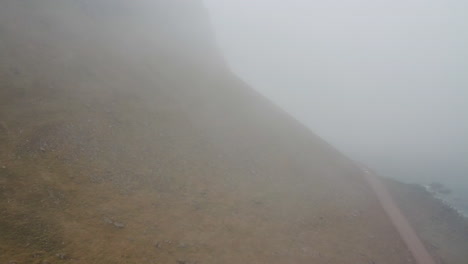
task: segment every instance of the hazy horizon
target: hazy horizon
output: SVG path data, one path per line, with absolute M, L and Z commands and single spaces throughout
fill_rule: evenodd
M 351 157 L 367 164 L 386 176 L 419 183 L 441 181 L 460 192 L 468 187 L 468 73 L 468 20 L 463 16 L 468 4 L 462 1 L 348 1 L 314 1 L 298 0 L 285 2 L 277 0 L 236 1 L 205 0 L 216 32 L 218 43 L 234 72 L 309 127 L 320 136 Z

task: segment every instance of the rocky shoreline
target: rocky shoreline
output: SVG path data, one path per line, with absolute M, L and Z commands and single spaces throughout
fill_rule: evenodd
M 439 197 L 436 196 L 424 186 L 416 184 L 409 184 L 403 183 L 390 179 L 385 179 L 385 183 L 396 202 L 408 219 L 432 255 L 437 259 L 439 263 L 456 264 L 465 264 L 468 257 L 466 250 L 466 246 L 468 243 L 468 218 L 459 210 L 455 208 Z
M 427 192 L 431 193 L 432 196 L 436 199 L 440 201 L 455 211 L 462 217 L 466 219 L 468 222 L 468 212 L 464 211 L 461 209 L 453 205 L 452 204 L 448 199 L 443 196 L 444 194 L 443 192 L 442 194 L 435 191 L 433 189 L 430 185 L 423 185 Z

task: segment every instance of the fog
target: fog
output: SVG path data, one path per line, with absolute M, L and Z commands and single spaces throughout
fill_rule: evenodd
M 468 59 L 468 20 L 466 16 L 467 2 L 459 0 L 439 1 L 368 0 L 322 1 L 297 0 L 291 1 L 269 0 L 242 1 L 236 0 L 205 0 L 213 21 L 219 45 L 233 70 L 256 89 L 281 106 L 315 132 L 351 157 L 368 165 L 384 175 L 414 182 L 442 181 L 454 188 L 468 188 Z
M 446 195 L 455 207 L 468 210 L 468 192 L 466 143 L 468 134 L 466 76 L 468 51 L 462 11 L 468 6 L 460 2 L 420 3 L 329 1 L 323 3 L 306 1 L 252 0 L 205 0 L 0 0 L 0 263 L 170 263 L 174 264 L 215 263 L 425 263 L 467 264 L 468 221 L 461 214 L 433 195 Z M 427 189 L 391 179 L 379 178 L 378 174 L 420 183 L 431 183 Z

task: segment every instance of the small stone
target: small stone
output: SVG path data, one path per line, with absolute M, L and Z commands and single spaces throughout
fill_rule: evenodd
M 69 256 L 67 254 L 63 253 L 59 253 L 55 255 L 57 256 L 56 257 L 60 259 L 65 260 L 69 259 Z
M 182 248 L 188 248 L 188 244 L 184 243 L 180 243 L 178 244 L 178 248 L 184 249 Z
M 109 224 L 113 224 L 114 223 L 113 220 L 108 217 L 104 217 L 103 220 L 105 223 Z
M 37 258 L 43 256 L 43 253 L 41 252 L 38 252 L 34 253 L 31 255 L 33 258 Z
M 123 223 L 119 222 L 115 222 L 113 223 L 115 227 L 120 228 L 125 228 L 126 225 Z

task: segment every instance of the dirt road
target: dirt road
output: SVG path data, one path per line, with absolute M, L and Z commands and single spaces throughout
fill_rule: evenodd
M 395 203 L 386 188 L 380 180 L 367 169 L 363 168 L 367 182 L 368 182 L 377 196 L 382 206 L 402 238 L 418 264 L 436 264 L 436 263 L 423 244 L 412 227 L 409 222 Z

